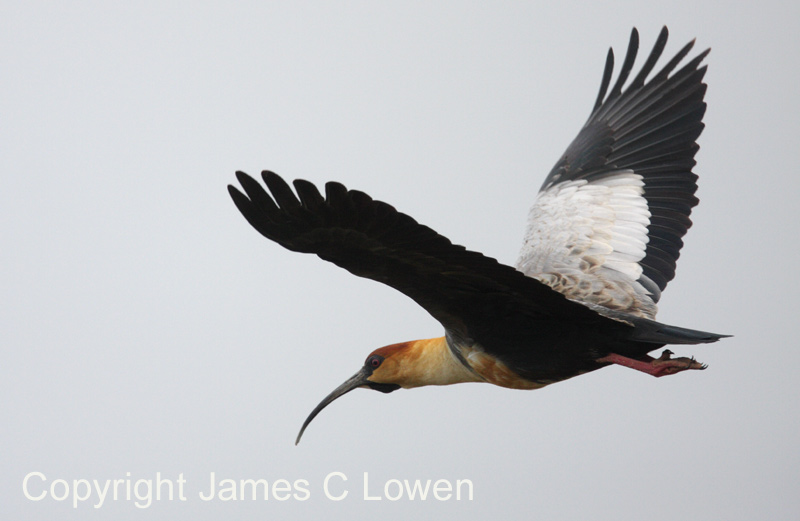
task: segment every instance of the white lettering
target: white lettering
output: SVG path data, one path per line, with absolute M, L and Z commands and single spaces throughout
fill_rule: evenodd
M 99 502 L 94 505 L 95 510 L 99 508 L 103 505 L 110 484 L 110 480 L 105 480 L 105 486 L 101 489 L 97 480 L 93 480 L 94 485 L 99 497 Z
M 449 481 L 444 479 L 440 479 L 435 482 L 433 492 L 436 499 L 440 501 L 444 501 L 449 500 L 452 496 L 452 486 Z M 448 493 L 444 496 L 440 495 L 440 492 L 445 492 Z
M 161 486 L 164 484 L 168 485 L 168 491 L 169 489 L 168 497 L 169 501 L 173 499 L 173 485 L 172 480 L 168 479 L 161 479 L 161 473 L 157 471 L 156 476 L 156 500 L 161 500 Z
M 324 492 L 327 498 L 334 501 L 339 501 L 344 499 L 348 495 L 348 491 L 344 490 L 340 495 L 336 496 L 332 496 L 329 491 L 329 482 L 332 477 L 340 477 L 343 481 L 347 481 L 346 475 L 340 472 L 330 472 L 325 478 L 323 485 Z
M 38 501 L 44 499 L 48 493 L 46 491 L 42 491 L 41 495 L 35 496 L 31 495 L 28 490 L 28 480 L 32 477 L 39 477 L 43 482 L 47 480 L 44 474 L 39 472 L 30 472 L 24 477 L 23 482 L 23 492 L 26 498 L 33 501 Z
M 384 488 L 384 493 L 385 497 L 391 501 L 396 501 L 400 499 L 403 495 L 403 487 L 402 483 L 398 480 L 394 479 L 390 479 L 385 483 Z M 394 497 L 390 493 L 390 484 L 396 484 L 397 493 Z
M 210 472 L 209 478 L 210 482 L 210 489 L 208 495 L 206 496 L 200 491 L 199 494 L 200 499 L 204 501 L 208 501 L 212 500 L 215 496 L 215 472 Z
M 284 501 L 290 498 L 290 493 L 292 489 L 291 484 L 287 480 L 283 479 L 277 479 L 273 484 L 272 489 L 272 493 L 274 498 L 279 501 Z
M 121 479 L 117 479 L 119 480 L 114 480 L 114 491 L 113 498 L 115 501 L 118 500 L 118 485 L 125 482 L 125 480 Z
M 57 501 L 61 501 L 67 498 L 69 494 L 69 485 L 65 480 L 61 479 L 57 479 L 52 482 L 50 489 L 50 493 L 52 498 Z M 64 492 L 63 496 L 59 497 L 56 496 L 55 488 L 58 483 L 63 484 Z
M 236 482 L 232 479 L 224 479 L 219 482 L 220 490 L 218 494 L 218 498 L 223 501 L 236 500 L 237 496 L 236 491 Z
M 430 486 L 431 481 L 427 480 L 424 489 L 421 483 L 418 479 L 414 481 L 414 485 L 412 488 L 409 484 L 408 480 L 404 480 L 409 499 L 415 500 L 418 491 L 420 495 L 420 500 L 426 500 L 427 496 Z
M 469 488 L 468 500 L 473 501 L 473 483 L 468 479 L 464 480 L 457 480 L 456 485 L 456 499 L 459 500 L 461 499 L 461 484 L 467 484 Z
M 159 472 L 149 479 L 131 480 L 129 471 L 126 479 L 105 480 L 89 479 L 61 479 L 49 480 L 43 472 L 32 471 L 25 475 L 22 481 L 23 496 L 32 501 L 40 501 L 49 497 L 58 502 L 69 500 L 75 510 L 80 504 L 88 501 L 97 510 L 112 500 L 127 499 L 139 509 L 148 509 L 155 501 L 174 500 L 176 494 L 181 501 L 186 501 L 185 488 L 186 480 L 183 473 L 178 474 L 177 479 L 166 478 Z M 215 472 L 209 472 L 206 490 L 198 492 L 198 497 L 203 501 L 269 500 L 271 495 L 276 501 L 307 501 L 311 496 L 309 481 L 305 479 L 290 480 L 286 479 L 269 480 L 263 479 L 227 479 L 217 480 Z M 474 495 L 473 482 L 467 478 L 454 482 L 447 479 L 428 480 L 390 479 L 384 482 L 382 491 L 380 485 L 372 485 L 378 492 L 370 490 L 369 473 L 363 471 L 363 501 L 379 501 L 385 499 L 394 502 L 404 499 L 426 501 L 430 495 L 438 501 L 459 500 L 463 498 L 472 502 Z M 333 501 L 341 501 L 348 497 L 347 476 L 341 472 L 330 472 L 324 478 L 323 489 L 326 499 Z M 334 484 L 337 479 L 343 482 L 338 485 Z
M 141 508 L 147 508 L 151 505 L 152 501 L 152 480 L 146 479 L 140 479 L 135 482 L 134 489 L 135 494 L 137 501 L 134 503 L 136 507 Z M 142 494 L 140 491 L 140 485 L 145 485 L 146 493 Z M 143 501 L 145 503 L 139 503 Z
M 262 479 L 255 480 L 251 479 L 246 479 L 244 480 L 240 480 L 240 489 L 239 498 L 244 501 L 245 497 L 245 490 L 249 484 L 251 488 L 251 499 L 256 501 L 257 497 L 257 487 L 261 486 L 263 493 L 263 500 L 269 500 L 268 483 L 266 480 Z
M 82 479 L 73 480 L 73 508 L 77 508 L 79 501 L 83 501 L 87 500 L 90 496 L 92 490 L 89 481 Z M 85 488 L 85 495 L 80 495 L 79 488 L 82 484 Z
M 381 500 L 382 498 L 378 496 L 372 497 L 369 496 L 368 489 L 368 473 L 364 471 L 364 494 L 363 499 L 366 500 Z
M 183 473 L 180 473 L 178 479 L 176 480 L 178 484 L 178 494 L 179 500 L 183 501 L 187 500 L 184 494 L 184 492 L 183 485 L 184 485 L 186 481 L 183 476 Z
M 304 494 L 299 498 L 297 493 L 293 494 L 294 498 L 299 501 L 304 501 L 310 498 L 310 491 L 306 488 L 309 484 L 308 480 L 303 479 L 299 479 L 294 482 L 294 488 L 299 492 Z

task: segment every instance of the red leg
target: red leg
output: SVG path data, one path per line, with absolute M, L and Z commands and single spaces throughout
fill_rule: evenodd
M 645 359 L 635 359 L 626 357 L 613 353 L 597 360 L 597 362 L 606 363 L 612 363 L 640 371 L 651 375 L 657 377 L 674 374 L 688 369 L 704 370 L 707 366 L 698 362 L 692 358 L 687 358 L 683 357 L 674 359 L 671 358 L 672 352 L 666 349 L 661 356 L 657 360 L 647 355 Z

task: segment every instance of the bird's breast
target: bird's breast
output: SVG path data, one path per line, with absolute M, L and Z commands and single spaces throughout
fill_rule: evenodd
M 520 376 L 501 360 L 490 354 L 485 352 L 481 346 L 477 344 L 464 345 L 451 340 L 451 348 L 456 352 L 459 359 L 486 382 L 503 387 L 515 389 L 529 390 L 543 387 L 549 383 L 545 383 L 529 380 Z

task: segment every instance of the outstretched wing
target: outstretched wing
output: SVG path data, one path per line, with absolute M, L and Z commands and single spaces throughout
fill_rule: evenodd
M 699 65 L 709 51 L 703 52 L 672 75 L 674 69 L 693 47 L 694 41 L 687 44 L 660 71 L 647 81 L 667 42 L 668 34 L 665 26 L 640 72 L 623 91 L 623 87 L 632 69 L 638 51 L 638 32 L 633 29 L 627 53 L 616 83 L 606 97 L 614 65 L 613 52 L 609 50 L 603 79 L 594 109 L 587 122 L 547 177 L 531 209 L 523 246 L 517 266 L 520 271 L 547 284 L 569 298 L 610 316 L 620 312 L 651 319 L 655 317 L 660 293 L 674 276 L 683 236 L 691 225 L 689 214 L 698 201 L 695 196 L 697 176 L 692 172 L 706 106 L 703 100 L 707 86 L 702 82 L 707 67 Z
M 271 197 L 256 180 L 238 171 L 237 177 L 246 194 L 229 185 L 229 192 L 237 207 L 252 226 L 264 236 L 290 250 L 315 254 L 357 275 L 387 284 L 412 298 L 451 331 L 466 338 L 475 338 L 502 327 L 504 320 L 526 316 L 536 320 L 561 319 L 597 321 L 602 318 L 584 306 L 570 301 L 544 284 L 490 258 L 452 243 L 446 238 L 385 203 L 374 200 L 362 192 L 351 190 L 336 182 L 327 183 L 324 198 L 313 184 L 302 180 L 293 181 L 297 196 L 285 181 L 275 173 L 264 171 L 262 175 Z

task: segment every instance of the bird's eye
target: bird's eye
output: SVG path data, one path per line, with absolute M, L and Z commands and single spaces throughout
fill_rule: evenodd
M 371 368 L 374 369 L 378 368 L 381 364 L 384 358 L 378 355 L 373 355 L 368 358 L 367 363 L 366 365 Z

